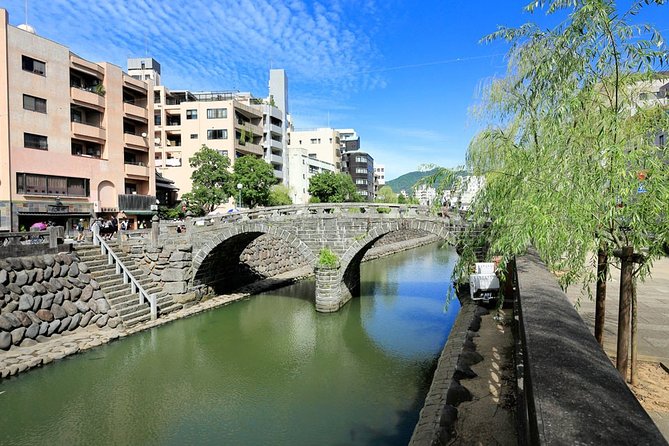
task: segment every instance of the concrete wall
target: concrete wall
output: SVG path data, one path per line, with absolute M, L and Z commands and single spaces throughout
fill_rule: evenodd
M 516 414 L 523 428 L 518 437 L 527 444 L 538 445 L 587 444 L 625 445 L 629 444 L 648 445 L 666 445 L 667 442 L 626 384 L 559 286 L 555 278 L 533 251 L 517 260 L 518 295 L 516 313 L 519 320 L 519 338 L 521 358 L 519 396 L 526 404 Z

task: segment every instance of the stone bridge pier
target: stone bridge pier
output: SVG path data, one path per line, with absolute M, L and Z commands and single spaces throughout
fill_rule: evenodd
M 360 293 L 360 264 L 364 255 L 377 240 L 389 233 L 410 230 L 434 234 L 452 244 L 462 226 L 458 220 L 431 215 L 426 208 L 415 206 L 363 203 L 317 204 L 268 208 L 214 217 L 188 220 L 185 231 L 177 232 L 177 223 L 161 223 L 158 244 L 175 246 L 174 250 L 190 248 L 193 256 L 175 255 L 175 259 L 184 272 L 179 276 L 185 284 L 180 287 L 184 293 L 222 292 L 232 287 L 241 273 L 240 254 L 259 237 L 266 234 L 284 245 L 272 247 L 273 254 L 296 267 L 308 265 L 313 269 L 316 282 L 315 308 L 321 312 L 336 312 L 353 297 Z M 327 247 L 337 258 L 336 266 L 326 266 L 319 263 L 320 252 Z M 172 258 L 172 254 L 163 253 L 154 257 Z M 190 264 L 185 260 L 191 257 Z

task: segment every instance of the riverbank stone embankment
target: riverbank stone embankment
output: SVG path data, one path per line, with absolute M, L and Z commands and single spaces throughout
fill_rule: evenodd
M 80 262 L 76 253 L 34 256 L 0 259 L 0 351 L 7 351 L 13 346 L 29 347 L 51 336 L 91 326 L 116 328 L 122 321 L 108 303 L 99 285 L 89 273 L 89 268 L 84 262 Z

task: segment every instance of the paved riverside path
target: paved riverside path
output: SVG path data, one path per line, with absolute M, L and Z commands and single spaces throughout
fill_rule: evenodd
M 638 312 L 638 358 L 643 361 L 662 362 L 669 366 L 669 258 L 665 257 L 653 263 L 650 276 L 643 282 L 639 281 L 637 290 Z M 616 355 L 617 334 L 618 303 L 620 283 L 620 269 L 611 269 L 611 278 L 607 283 L 606 309 L 604 337 L 604 349 L 610 355 Z M 594 290 L 594 284 L 592 288 L 593 300 L 581 294 L 581 287 L 577 284 L 569 288 L 567 294 L 572 302 L 576 302 L 577 298 L 581 295 L 580 304 L 577 309 L 582 318 L 594 334 L 594 317 L 595 313 Z M 651 416 L 664 436 L 669 440 L 669 414 L 649 412 Z

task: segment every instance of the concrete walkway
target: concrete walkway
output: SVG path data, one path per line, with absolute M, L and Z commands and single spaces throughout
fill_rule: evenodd
M 638 358 L 643 361 L 662 362 L 669 367 L 669 258 L 664 258 L 653 263 L 651 277 L 646 278 L 645 282 L 638 282 L 637 294 L 638 306 Z M 612 277 L 607 284 L 606 308 L 604 338 L 604 349 L 610 355 L 615 355 L 617 339 L 618 302 L 620 283 L 620 269 L 613 269 L 611 273 Z M 582 294 L 581 287 L 576 285 L 569 288 L 567 294 L 572 302 L 576 303 L 579 298 L 577 310 L 594 334 L 594 317 L 595 313 L 594 286 L 591 287 L 593 300 Z M 662 433 L 669 441 L 669 414 L 649 412 Z

